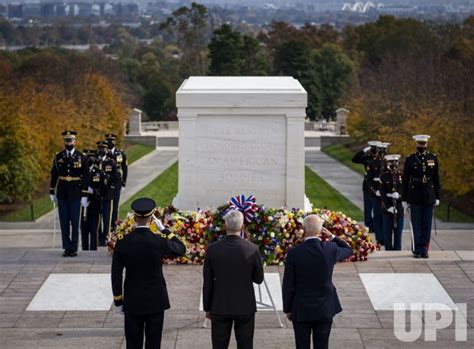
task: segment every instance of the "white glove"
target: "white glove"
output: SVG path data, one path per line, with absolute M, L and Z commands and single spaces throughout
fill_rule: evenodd
M 371 147 L 369 146 L 363 149 L 364 153 L 366 153 L 370 151 Z
M 52 194 L 50 194 L 50 199 L 52 203 L 57 203 L 57 199 L 56 195 Z
M 82 197 L 81 199 L 81 203 L 82 207 L 87 208 L 89 204 L 88 199 L 87 197 Z
M 89 194 L 93 194 L 93 189 L 90 187 L 88 187 L 88 192 Z
M 402 205 L 405 211 L 408 207 L 408 203 L 406 201 L 402 201 Z
M 115 313 L 116 313 L 120 315 L 124 315 L 123 306 L 124 305 L 119 305 L 121 306 L 114 306 L 114 309 Z
M 158 231 L 163 231 L 165 228 L 160 219 L 156 218 L 154 220 L 156 224 L 158 229 L 160 230 Z
M 387 209 L 387 211 L 393 214 L 395 214 L 397 212 L 394 206 L 391 206 L 391 207 Z
M 400 198 L 400 194 L 397 192 L 393 192 L 392 194 L 392 198 L 396 200 Z
M 379 190 L 376 191 L 376 196 L 379 197 L 381 196 L 381 194 Z
M 440 202 L 440 200 L 438 199 L 436 199 L 435 204 L 435 206 L 439 206 Z
M 121 189 L 122 193 L 125 189 L 125 187 L 122 186 Z

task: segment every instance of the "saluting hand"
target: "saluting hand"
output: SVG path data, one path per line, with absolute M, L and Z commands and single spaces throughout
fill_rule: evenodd
M 321 231 L 321 235 L 326 237 L 330 239 L 333 239 L 334 238 L 334 234 L 332 234 L 329 230 L 324 227 L 322 227 Z

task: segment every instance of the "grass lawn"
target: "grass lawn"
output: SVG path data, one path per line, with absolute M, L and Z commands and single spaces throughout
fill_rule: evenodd
M 139 144 L 133 144 L 125 149 L 126 154 L 129 165 L 149 153 L 153 151 L 155 148 L 151 146 Z
M 35 220 L 47 213 L 51 211 L 53 207 L 48 194 L 44 194 L 33 200 L 33 215 L 32 217 L 31 203 L 28 203 L 19 207 L 17 210 L 10 212 L 4 216 L 0 217 L 0 221 L 30 221 Z M 138 144 L 134 144 L 125 148 L 129 165 L 145 155 L 149 153 L 155 149 L 150 146 Z
M 11 212 L 0 218 L 1 221 L 13 222 L 14 221 L 30 221 L 35 220 L 52 210 L 53 206 L 50 199 L 49 194 L 44 194 L 46 195 L 42 195 L 33 201 L 33 213 L 32 210 L 31 203 L 23 205 L 16 210 Z
M 352 158 L 354 154 L 350 149 L 341 144 L 337 144 L 325 147 L 320 150 L 325 153 L 336 160 L 337 160 L 343 164 L 347 167 L 364 176 L 365 170 L 363 164 L 356 164 L 352 162 Z
M 157 204 L 157 206 L 162 207 L 170 205 L 178 190 L 178 162 L 176 162 L 157 177 L 150 183 L 120 206 L 119 213 L 119 218 L 124 218 L 131 209 L 130 208 L 131 203 L 137 198 L 145 196 L 154 199 Z
M 314 207 L 325 208 L 335 211 L 340 211 L 358 221 L 363 221 L 363 215 L 362 211 L 326 182 L 309 168 L 305 166 L 305 192 Z
M 456 209 L 452 207 L 450 207 L 449 211 L 449 222 L 474 222 L 474 217 L 470 216 L 467 215 Z M 446 222 L 448 217 L 448 207 L 447 203 L 441 200 L 439 207 L 435 207 L 435 215 L 438 219 Z

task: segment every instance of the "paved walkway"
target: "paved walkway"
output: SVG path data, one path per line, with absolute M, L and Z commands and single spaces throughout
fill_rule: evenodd
M 323 152 L 317 149 L 314 149 L 305 151 L 305 160 L 307 166 L 321 177 L 344 196 L 363 211 L 363 199 L 362 188 L 363 176 L 347 167 L 338 161 L 332 158 Z M 474 230 L 474 223 L 466 223 L 444 222 L 436 219 L 436 227 L 440 230 L 451 229 Z M 410 228 L 406 219 L 405 230 Z
M 474 319 L 472 310 L 474 306 L 474 262 L 453 258 L 418 260 L 400 255 L 389 257 L 383 251 L 370 256 L 369 262 L 341 263 L 335 267 L 334 280 L 344 311 L 335 317 L 330 340 L 330 348 L 472 348 L 474 337 Z M 52 274 L 85 274 L 104 280 L 103 276 L 109 274 L 111 257 L 104 251 L 83 253 L 76 258 L 62 258 L 59 251 L 31 249 L 15 254 L 15 249 L 0 249 L 0 348 L 125 348 L 123 333 L 123 317 L 114 313 L 109 307 L 105 310 L 39 310 L 31 311 L 26 309 L 39 290 Z M 393 311 L 376 309 L 362 277 L 382 274 L 394 276 L 405 273 L 415 273 L 428 274 L 438 281 L 449 296 L 449 301 L 467 304 L 467 342 L 455 342 L 453 325 L 437 332 L 437 342 L 423 342 L 423 336 L 414 343 L 403 343 L 394 336 Z M 211 348 L 211 337 L 210 328 L 202 328 L 204 313 L 199 310 L 202 282 L 202 268 L 198 266 L 165 266 L 164 270 L 172 308 L 166 312 L 163 335 L 162 348 L 169 349 L 181 348 L 206 349 Z M 291 323 L 282 316 L 285 328 L 280 328 L 274 313 L 267 311 L 259 311 L 256 316 L 255 349 L 294 348 L 294 337 Z M 266 267 L 266 273 L 278 274 L 281 282 L 284 267 Z M 429 325 L 426 317 L 422 317 L 418 326 Z M 418 284 L 418 292 L 423 293 L 424 284 Z M 230 348 L 237 348 L 232 335 Z M 85 302 L 94 305 L 94 299 Z
M 129 166 L 127 185 L 121 196 L 121 202 L 125 202 L 129 198 L 144 187 L 170 166 L 178 159 L 178 152 L 175 150 L 168 151 L 162 150 L 156 150 L 141 158 Z M 53 227 L 54 212 L 53 211 L 41 217 L 35 222 L 0 222 L 0 230 L 5 229 L 12 229 L 17 230 L 28 229 L 52 229 Z M 56 217 L 57 229 L 59 229 L 59 219 Z

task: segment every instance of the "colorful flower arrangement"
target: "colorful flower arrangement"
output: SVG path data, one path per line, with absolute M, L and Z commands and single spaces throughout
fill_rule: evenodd
M 324 227 L 347 242 L 353 248 L 353 255 L 347 260 L 354 261 L 362 261 L 367 260 L 368 254 L 378 248 L 372 240 L 367 228 L 341 213 L 317 208 L 305 213 L 302 209 L 285 210 L 281 209 L 269 209 L 259 205 L 252 205 L 253 218 L 246 221 L 243 237 L 257 244 L 261 252 L 265 265 L 283 265 L 288 249 L 301 243 L 304 239 L 303 226 L 303 220 L 305 216 L 312 213 L 320 216 L 324 221 Z M 199 265 L 203 263 L 207 245 L 222 238 L 225 233 L 223 217 L 229 209 L 236 209 L 231 202 L 213 211 L 188 211 L 182 212 L 171 206 L 156 209 L 155 216 L 161 220 L 165 226 L 181 238 L 187 249 L 187 254 L 183 257 L 163 260 L 168 264 L 188 264 Z M 129 214 L 123 221 L 119 222 L 116 230 L 109 238 L 108 245 L 111 253 L 119 235 L 125 235 L 131 233 L 134 228 L 133 214 Z M 158 233 L 157 226 L 153 222 L 150 227 L 153 232 Z

